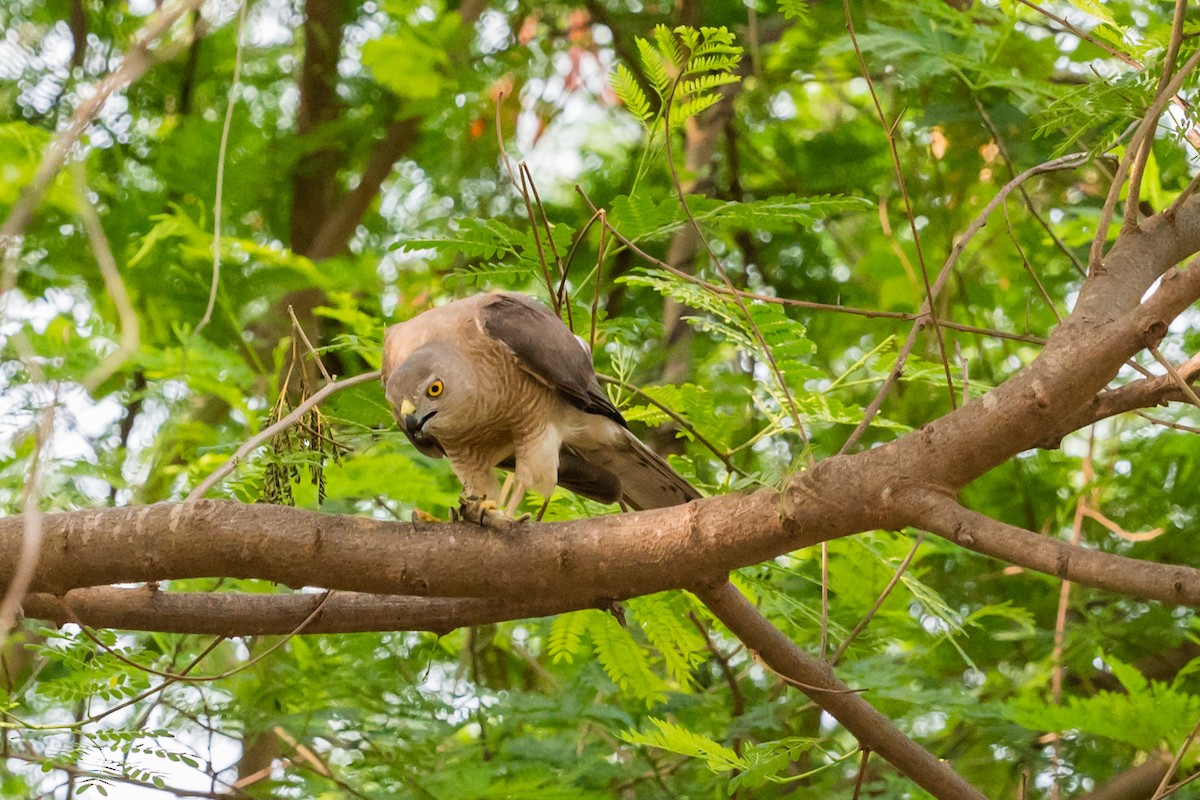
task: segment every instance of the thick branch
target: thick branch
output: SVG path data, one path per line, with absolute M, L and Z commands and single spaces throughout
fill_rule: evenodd
M 339 590 L 432 597 L 544 597 L 560 606 L 603 605 L 611 600 L 721 580 L 730 569 L 759 562 L 818 541 L 820 528 L 808 525 L 806 533 L 786 534 L 782 529 L 776 494 L 767 490 L 751 495 L 708 499 L 673 508 L 558 523 L 513 525 L 500 530 L 464 523 L 401 523 L 324 514 L 285 507 L 210 501 L 52 514 L 44 516 L 44 545 L 30 591 L 61 594 L 75 588 L 131 582 L 217 576 L 266 579 L 294 587 L 317 586 Z M 0 587 L 10 582 L 21 539 L 21 516 L 0 519 Z
M 337 67 L 342 42 L 343 28 L 350 5 L 339 0 L 308 0 L 305 4 L 304 45 L 304 58 L 298 82 L 300 100 L 297 116 L 297 131 L 302 136 L 321 135 L 320 128 L 336 120 L 341 111 L 336 94 L 338 76 Z M 291 250 L 308 256 L 316 234 L 338 201 L 337 173 L 344 160 L 344 153 L 332 144 L 313 150 L 297 163 L 293 177 L 293 199 L 291 219 Z
M 358 183 L 324 218 L 307 251 L 308 257 L 314 260 L 321 260 L 338 254 L 347 246 L 355 231 L 398 159 L 412 148 L 419 132 L 419 121 L 415 119 L 405 119 L 393 122 L 383 137 L 373 149 Z
M 810 503 L 812 497 L 832 492 L 837 498 L 846 484 L 860 487 L 857 502 L 878 508 L 879 527 L 898 528 L 912 522 L 895 502 L 909 485 L 935 486 L 953 492 L 1022 451 L 1064 433 L 1064 421 L 1087 416 L 1081 410 L 1105 388 L 1130 357 L 1162 340 L 1171 322 L 1200 296 L 1200 266 L 1174 267 L 1200 247 L 1200 197 L 1193 197 L 1180 208 L 1173 222 L 1161 214 L 1118 240 L 1105 260 L 1106 271 L 1088 278 L 1072 315 L 1056 329 L 1035 361 L 995 389 L 909 435 L 861 454 L 857 460 L 828 459 L 809 472 L 796 476 L 787 490 L 785 508 Z M 1145 302 L 1139 302 L 1153 281 L 1161 276 L 1162 283 Z
M 1091 793 L 1084 796 L 1083 800 L 1146 800 L 1152 797 L 1163 777 L 1170 767 L 1172 759 L 1171 754 L 1165 751 L 1153 751 L 1145 762 L 1121 773 L 1099 787 Z
M 855 736 L 863 747 L 877 753 L 936 798 L 966 798 L 984 800 L 984 795 L 968 783 L 946 763 L 910 739 L 890 720 L 838 679 L 827 663 L 806 654 L 776 628 L 730 583 L 726 582 L 716 588 L 695 591 L 697 595 L 727 628 L 772 669 L 789 679 L 811 699 Z
M 962 507 L 950 496 L 930 491 L 915 496 L 912 503 L 914 524 L 971 550 L 1069 581 L 1133 597 L 1192 607 L 1200 607 L 1200 569 L 1178 565 L 1167 565 L 1111 554 L 1076 546 L 1001 522 Z
M 1152 378 L 1137 380 L 1112 391 L 1097 394 L 1086 404 L 1062 420 L 1057 428 L 1037 444 L 1040 448 L 1054 448 L 1065 435 L 1101 420 L 1132 411 L 1166 405 L 1173 402 L 1187 402 L 1188 398 L 1169 374 Z M 1192 359 L 1179 373 L 1191 384 L 1200 378 L 1200 359 Z
M 226 636 L 284 635 L 293 632 L 313 612 L 325 593 L 260 594 L 156 591 L 147 588 L 123 589 L 109 586 L 74 590 L 61 597 L 44 593 L 26 595 L 23 604 L 25 615 L 60 625 L 77 621 L 93 627 Z M 516 600 L 504 598 L 429 598 L 340 592 L 331 595 L 318 615 L 301 632 L 306 634 L 381 631 L 426 631 L 442 635 L 461 627 L 538 617 L 592 606 L 584 603 L 573 609 L 551 598 L 537 597 Z

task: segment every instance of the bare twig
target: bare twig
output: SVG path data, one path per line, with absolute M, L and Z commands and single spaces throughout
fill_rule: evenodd
M 1168 787 L 1170 780 L 1178 769 L 1187 751 L 1200 732 L 1200 719 L 1191 730 L 1178 750 L 1157 788 L 1150 800 L 1160 800 L 1168 794 Z
M 638 396 L 667 415 L 678 425 L 721 461 L 730 472 L 744 477 L 748 477 L 745 472 L 732 463 L 728 454 L 722 450 L 702 434 L 682 416 L 665 404 L 659 401 L 651 395 L 633 384 L 605 375 L 598 375 L 601 382 L 614 384 Z
M 183 673 L 173 673 L 161 671 L 133 661 L 106 644 L 76 617 L 69 604 L 63 603 L 68 615 L 92 642 L 119 661 L 144 672 L 168 679 L 173 682 L 205 683 L 224 679 L 244 671 L 265 658 L 295 636 L 301 633 L 318 617 L 333 594 L 333 590 L 326 590 L 312 611 L 291 631 L 263 651 L 244 663 L 218 674 L 194 677 Z M 218 637 L 218 641 L 226 637 Z
M 685 74 L 682 70 L 676 77 L 663 104 L 664 147 L 666 160 L 672 179 L 672 183 L 683 211 L 699 240 L 709 255 L 713 264 L 759 345 L 770 369 L 777 381 L 786 401 L 791 418 L 802 441 L 807 445 L 808 438 L 792 393 L 784 375 L 777 363 L 771 348 L 717 255 L 691 211 L 675 164 L 670 132 L 670 111 L 677 88 Z M 808 454 L 811 465 L 812 455 L 810 450 Z
M 894 130 L 895 124 L 899 122 L 899 118 L 889 125 L 875 89 L 867 63 L 858 42 L 851 11 L 850 0 L 843 0 L 845 26 L 860 66 L 861 73 L 866 82 L 875 110 L 888 142 L 895 177 L 901 192 L 911 236 L 914 244 L 925 292 L 925 306 L 934 329 L 949 394 L 951 409 L 958 407 L 947 349 L 937 314 L 933 291 L 907 186 L 899 156 Z
M 1063 169 L 1071 169 L 1086 163 L 1089 157 L 1088 153 L 1073 153 L 1039 164 L 1024 171 L 1005 184 L 957 239 L 931 288 L 931 294 L 922 308 L 922 314 L 927 313 L 929 303 L 940 293 L 967 244 L 985 225 L 992 212 L 1015 189 L 1034 176 Z M 921 323 L 920 317 L 899 351 L 895 366 L 865 411 L 862 419 L 840 449 L 838 454 L 843 454 L 856 444 L 871 423 L 882 406 L 883 401 L 902 373 L 904 364 L 915 346 Z
M 855 782 L 852 800 L 858 800 L 866 774 L 866 769 L 871 750 L 865 747 L 861 751 L 861 758 Z
M 244 29 L 249 0 L 242 0 L 240 8 L 237 29 L 235 34 L 236 40 L 235 58 L 231 85 L 228 91 L 227 104 L 219 143 L 215 194 L 213 210 L 214 218 L 213 242 L 211 247 L 213 264 L 209 296 L 205 312 L 192 333 L 193 337 L 209 324 L 215 307 L 219 285 L 221 260 L 222 210 L 225 165 L 232 118 L 240 85 L 244 40 Z
M 1097 228 L 1089 253 L 1089 271 L 1095 271 L 1102 262 L 1104 245 L 1122 186 L 1144 144 L 1153 140 L 1158 121 L 1166 105 L 1177 92 L 1187 77 L 1200 61 L 1200 51 L 1196 51 L 1172 78 L 1165 88 L 1159 92 L 1132 136 L 1126 153 L 1119 163 L 1097 223 Z M 1131 191 L 1138 187 L 1130 186 Z
M 130 707 L 143 700 L 162 691 L 170 685 L 181 679 L 177 676 L 166 679 L 155 686 L 149 688 L 126 700 L 87 718 L 70 724 L 37 724 L 26 721 L 7 711 L 0 709 L 1 714 L 13 720 L 26 729 L 42 731 L 75 730 L 99 721 L 117 712 Z M 217 637 L 181 671 L 180 675 L 186 675 L 207 657 L 226 637 Z
M 169 30 L 183 14 L 200 6 L 203 0 L 180 0 L 176 4 L 154 11 L 137 34 L 119 67 L 99 82 L 94 93 L 79 105 L 67 126 L 60 131 L 47 149 L 31 183 L 25 188 L 0 230 L 0 262 L 4 266 L 0 278 L 0 296 L 15 286 L 20 237 L 31 218 L 45 191 L 65 161 L 70 151 L 86 129 L 98 115 L 111 96 L 142 76 L 154 63 L 149 48 Z
M 96 209 L 90 199 L 84 166 L 80 163 L 72 165 L 72 175 L 75 185 L 80 215 L 84 223 L 100 273 L 117 312 L 120 331 L 117 349 L 110 354 L 81 380 L 81 384 L 86 391 L 90 392 L 105 382 L 138 348 L 140 341 L 140 323 L 130 299 Z
M 288 308 L 288 312 L 293 324 L 294 329 L 304 345 L 309 355 L 316 363 L 322 375 L 327 382 L 332 382 L 333 379 L 326 369 L 318 353 L 307 336 L 294 311 L 293 307 L 289 303 Z
M 1155 137 L 1151 134 L 1145 136 L 1136 151 L 1129 181 L 1122 232 L 1125 233 L 1137 230 L 1141 195 L 1141 183 Z M 1187 0 L 1177 0 L 1173 18 L 1171 35 L 1156 89 L 1156 98 L 1164 93 L 1171 79 L 1182 42 L 1184 18 L 1187 4 Z
M 54 415 L 57 397 L 42 409 L 41 420 L 34 434 L 35 442 L 30 458 L 29 475 L 24 488 L 23 509 L 23 537 L 16 568 L 0 602 L 0 641 L 4 641 L 15 622 L 19 613 L 21 601 L 31 583 L 39 560 L 43 537 L 43 517 L 40 506 L 42 485 L 42 453 L 52 434 Z
M 328 384 L 301 403 L 290 413 L 249 440 L 239 448 L 229 460 L 200 483 L 188 494 L 186 501 L 190 502 L 202 497 L 222 479 L 234 471 L 245 456 L 278 433 L 294 424 L 310 410 L 331 395 L 342 390 L 380 378 L 381 372 L 377 370 Z
M 1148 350 L 1157 361 L 1164 367 L 1171 379 L 1191 404 L 1200 407 L 1200 398 L 1186 377 L 1167 359 L 1161 353 L 1156 346 L 1148 346 Z M 1197 361 L 1197 357 L 1193 357 L 1185 366 L 1192 365 Z
M 836 304 L 830 304 L 762 294 L 738 288 L 731 290 L 727 287 L 714 284 L 677 268 L 647 252 L 605 220 L 604 226 L 625 248 L 648 263 L 679 278 L 713 293 L 725 296 L 738 296 L 746 299 L 815 311 L 826 311 L 864 317 L 902 321 L 913 321 L 926 317 L 925 312 L 918 313 L 864 309 Z M 1041 345 L 1047 341 L 1044 337 L 1013 333 L 951 322 L 942 320 L 941 325 L 945 328 L 967 333 Z M 577 184 L 576 191 L 594 214 L 600 210 Z M 1027 179 L 1030 175 L 1022 174 L 1021 180 Z M 960 239 L 959 244 L 966 244 Z
M 913 559 L 924 540 L 925 532 L 921 531 L 917 536 L 910 550 L 901 562 L 867 614 L 858 622 L 828 660 L 830 664 L 836 666 L 852 642 L 866 627 L 897 585 Z

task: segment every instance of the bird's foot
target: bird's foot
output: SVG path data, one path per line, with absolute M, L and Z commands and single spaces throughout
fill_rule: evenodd
M 507 514 L 493 501 L 485 497 L 469 496 L 462 496 L 457 510 L 452 512 L 452 517 L 458 519 L 474 523 L 484 527 L 490 527 L 503 529 L 517 523 L 526 522 L 529 518 L 528 513 L 515 519 Z
M 443 520 L 433 514 L 421 509 L 414 509 L 412 512 L 412 522 L 423 522 L 427 523 L 442 522 Z

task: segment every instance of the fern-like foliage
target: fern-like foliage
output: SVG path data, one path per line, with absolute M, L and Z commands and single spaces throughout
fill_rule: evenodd
M 703 760 L 708 769 L 717 774 L 737 773 L 729 783 L 729 790 L 756 788 L 768 783 L 784 784 L 808 778 L 812 773 L 793 775 L 786 774 L 791 764 L 806 751 L 814 747 L 813 741 L 802 737 L 794 737 L 744 746 L 740 755 L 732 749 L 711 738 L 695 732 L 678 724 L 651 717 L 652 730 L 640 731 L 626 731 L 619 736 L 630 744 L 652 747 L 680 755 Z M 817 769 L 828 768 L 855 754 L 855 749 L 846 754 L 833 758 Z
M 415 238 L 405 241 L 401 246 L 405 250 L 436 249 L 452 249 L 461 252 L 464 256 L 492 260 L 504 257 L 518 255 L 523 249 L 527 236 L 525 232 L 517 230 L 498 220 L 465 217 L 457 221 L 457 232 L 453 236 L 443 237 Z
M 668 123 L 673 128 L 717 103 L 721 96 L 715 91 L 722 86 L 738 82 L 740 78 L 735 72 L 740 63 L 742 49 L 734 44 L 734 35 L 725 28 L 680 26 L 672 30 L 660 24 L 655 28 L 652 40 L 638 37 L 636 43 L 643 73 L 650 86 L 644 88 L 626 65 L 618 65 L 611 79 L 614 91 L 629 110 L 647 129 L 653 131 Z M 658 102 L 651 103 L 651 92 Z
M 548 638 L 548 651 L 555 663 L 573 663 L 575 656 L 579 655 L 583 647 L 583 640 L 588 628 L 588 615 L 581 612 L 560 614 L 552 622 Z
M 723 772 L 746 769 L 749 765 L 743 758 L 730 748 L 710 738 L 689 730 L 679 725 L 660 719 L 651 717 L 650 721 L 655 729 L 647 732 L 627 731 L 620 735 L 622 739 L 631 744 L 654 747 L 674 753 L 704 760 L 709 768 L 715 772 Z
M 795 20 L 800 20 L 807 19 L 810 15 L 809 6 L 807 0 L 779 0 L 778 5 L 779 10 L 786 19 Z
M 860 211 L 874 205 L 863 198 L 825 195 L 804 197 L 793 195 L 783 195 L 748 201 L 725 201 L 698 195 L 689 195 L 686 200 L 697 222 L 716 231 L 767 231 L 788 233 L 849 212 Z M 634 243 L 664 239 L 689 223 L 678 201 L 672 198 L 657 200 L 639 195 L 617 197 L 610 204 L 610 222 Z
M 1091 697 L 1070 697 L 1063 706 L 1047 704 L 1042 696 L 1028 695 L 1008 703 L 1007 712 L 1009 718 L 1031 730 L 1065 731 L 1075 730 L 1126 743 L 1137 748 L 1166 747 L 1184 738 L 1200 713 L 1200 698 L 1169 684 L 1146 680 L 1136 668 L 1124 664 L 1106 655 L 1104 660 L 1127 691 L 1123 693 L 1102 691 Z
M 1073 150 L 1081 140 L 1086 141 L 1090 152 L 1097 154 L 1115 143 L 1122 132 L 1133 122 L 1138 119 L 1152 100 L 1156 78 L 1144 72 L 1130 72 L 1108 80 L 1095 80 L 1061 91 L 1036 118 L 1035 137 L 1051 138 L 1058 143 L 1054 153 L 1060 155 Z
M 583 611 L 577 613 L 586 616 L 589 634 L 596 657 L 611 680 L 623 691 L 628 692 L 646 703 L 647 708 L 663 702 L 666 698 L 667 685 L 652 669 L 647 650 L 634 639 L 629 631 L 624 628 L 609 614 L 598 611 Z
M 650 643 L 659 651 L 670 676 L 681 688 L 693 684 L 692 672 L 708 653 L 704 638 L 687 618 L 693 607 L 689 597 L 681 592 L 669 592 L 629 600 L 625 604 L 642 629 Z

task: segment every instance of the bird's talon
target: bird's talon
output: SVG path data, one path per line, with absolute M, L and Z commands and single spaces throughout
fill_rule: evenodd
M 485 497 L 469 496 L 460 497 L 460 505 L 458 509 L 458 516 L 463 520 L 485 527 L 492 527 L 503 528 L 516 522 L 510 517 L 493 501 Z
M 434 515 L 421 509 L 414 509 L 412 513 L 412 521 L 417 522 L 433 523 L 434 522 L 441 522 L 442 520 Z M 451 509 L 451 521 L 453 521 L 454 509 Z

